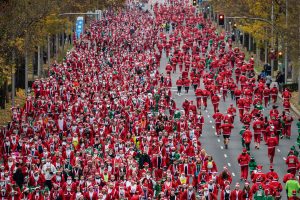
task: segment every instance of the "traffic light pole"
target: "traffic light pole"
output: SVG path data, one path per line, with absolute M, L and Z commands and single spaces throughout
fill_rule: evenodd
M 274 0 L 272 0 L 271 18 L 271 24 L 272 28 L 270 29 L 272 30 L 271 35 L 272 39 L 271 37 L 271 51 L 275 52 L 274 47 Z M 273 76 L 274 70 L 274 56 L 272 56 L 271 61 L 271 76 Z

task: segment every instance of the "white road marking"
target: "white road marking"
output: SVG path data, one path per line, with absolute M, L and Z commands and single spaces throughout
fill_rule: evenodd
M 224 154 L 224 157 L 227 158 L 227 154 Z
M 235 173 L 232 172 L 232 176 L 235 176 Z
M 220 144 L 220 139 L 218 139 L 217 140 Z
M 212 123 L 212 121 L 209 122 Z
M 278 152 L 280 152 L 280 149 L 277 149 Z
M 283 160 L 286 160 L 285 156 L 284 158 L 283 156 Z
M 223 151 L 223 146 L 221 146 L 220 147 Z
M 228 166 L 231 167 L 231 165 L 232 164 L 228 163 Z
M 213 129 L 216 127 L 212 126 Z
M 208 115 L 208 118 L 210 118 L 210 115 Z
M 205 112 L 208 112 L 206 109 Z

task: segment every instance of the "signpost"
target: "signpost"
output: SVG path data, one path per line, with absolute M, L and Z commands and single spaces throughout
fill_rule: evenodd
M 79 16 L 78 18 L 77 16 L 76 27 L 76 37 L 79 38 L 81 37 L 79 36 L 83 33 L 84 29 L 84 20 L 83 16 Z

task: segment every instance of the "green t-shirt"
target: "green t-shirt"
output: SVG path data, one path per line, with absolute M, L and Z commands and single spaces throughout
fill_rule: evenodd
M 256 200 L 265 200 L 265 195 L 264 190 L 260 189 L 255 193 L 254 198 Z
M 299 192 L 300 186 L 297 180 L 288 180 L 286 183 L 285 189 L 288 191 L 288 197 L 291 197 L 292 195 L 293 190 L 296 190 L 297 192 L 297 196 L 299 196 Z

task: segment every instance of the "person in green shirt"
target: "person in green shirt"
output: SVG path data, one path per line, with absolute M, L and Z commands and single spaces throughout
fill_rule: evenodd
M 300 187 L 299 183 L 295 178 L 294 176 L 293 178 L 292 178 L 286 182 L 286 183 L 285 187 L 288 198 L 293 196 L 293 191 L 295 190 L 297 193 L 297 197 L 299 197 L 299 193 Z
M 161 181 L 157 181 L 154 187 L 154 194 L 155 192 L 154 196 L 157 198 L 159 195 L 162 189 L 162 186 L 164 182 L 163 180 L 159 180 Z
M 254 157 L 252 156 L 251 156 L 249 164 L 249 168 L 250 174 L 250 176 L 255 169 L 256 171 L 257 164 Z
M 259 186 L 259 188 L 255 194 L 254 195 L 254 200 L 265 200 L 266 198 L 265 193 L 262 187 L 263 186 Z
M 245 130 L 245 126 L 244 125 L 239 133 L 241 136 L 242 147 L 245 147 L 245 143 L 243 137 L 242 138 L 244 131 L 245 133 L 246 128 Z
M 294 154 L 297 158 L 299 154 L 299 152 L 297 151 L 295 146 L 293 146 L 290 148 L 290 152 L 293 152 L 293 156 Z M 289 154 L 288 153 L 288 155 L 289 155 Z
M 270 194 L 268 194 L 265 198 L 265 200 L 274 200 L 275 198 Z
M 300 118 L 299 118 L 297 123 L 296 123 L 298 131 L 299 136 L 300 134 Z
M 296 145 L 297 143 L 299 150 L 300 148 L 300 132 L 297 138 Z

